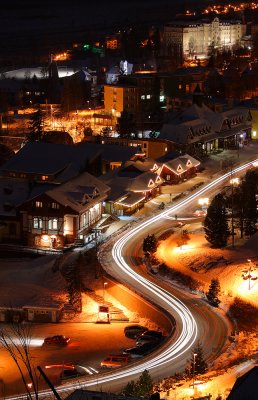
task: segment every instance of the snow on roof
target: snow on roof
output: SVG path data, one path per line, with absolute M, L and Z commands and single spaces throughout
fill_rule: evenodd
M 160 185 L 164 180 L 157 175 L 156 173 L 148 171 L 149 172 L 145 172 L 133 179 L 131 179 L 131 182 L 129 186 L 128 185 L 128 190 L 135 192 L 144 192 L 149 190 Z
M 44 75 L 42 67 L 26 67 L 28 68 L 24 68 L 8 71 L 4 73 L 4 77 L 7 78 L 14 78 L 19 80 L 23 80 L 29 77 L 29 78 L 33 78 L 34 74 L 38 79 L 43 79 Z M 58 76 L 61 78 L 67 77 L 72 75 L 82 69 L 80 68 L 75 69 L 74 67 L 64 66 L 57 66 L 58 70 Z
M 85 146 L 66 145 L 40 142 L 27 143 L 15 156 L 14 156 L 1 167 L 0 171 L 12 171 L 26 173 L 31 173 L 43 175 L 55 175 L 62 172 L 66 169 L 70 170 L 70 176 L 72 176 L 72 170 L 76 175 L 81 168 L 85 166 L 85 162 L 93 159 L 97 156 L 95 152 L 92 152 L 92 148 Z
M 155 169 L 159 166 L 158 164 L 154 159 L 148 158 L 143 158 L 145 159 L 133 161 L 135 160 L 129 160 L 124 163 L 122 167 L 124 169 L 125 169 L 130 166 L 132 166 L 142 172 L 152 170 L 154 167 Z
M 5 217 L 10 216 L 16 216 L 16 207 L 24 202 L 27 198 L 29 191 L 29 185 L 27 181 L 21 180 L 17 180 L 15 179 L 11 180 L 8 178 L 0 178 L 0 199 L 1 197 L 0 206 L 0 215 Z
M 77 212 L 79 212 L 83 209 L 92 207 L 93 204 L 104 200 L 107 196 L 107 194 L 110 189 L 107 185 L 97 178 L 90 174 L 85 172 L 79 176 L 72 180 L 56 187 L 46 193 L 50 197 L 54 200 L 63 205 L 69 207 Z
M 50 306 L 54 304 L 58 304 L 65 303 L 66 299 L 66 281 L 60 272 L 53 274 L 52 268 L 56 258 L 55 256 L 51 255 L 52 256 L 38 257 L 31 260 L 27 258 L 24 260 L 19 260 L 19 262 L 8 259 L 1 259 L 1 280 L 2 284 L 0 287 L 0 305 L 8 307 L 12 306 L 12 308 L 25 306 L 24 304 L 38 306 Z M 13 295 L 15 287 L 15 296 Z
M 126 207 L 130 207 L 135 205 L 139 203 L 145 199 L 145 196 L 141 193 L 136 193 L 130 192 L 126 194 L 118 199 L 115 203 L 118 204 L 122 205 Z

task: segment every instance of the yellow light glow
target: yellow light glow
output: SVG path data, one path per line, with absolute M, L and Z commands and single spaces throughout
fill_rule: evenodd
M 174 252 L 178 253 L 179 252 L 194 250 L 193 249 L 196 247 L 193 245 L 183 245 L 179 247 L 176 247 L 174 250 Z
M 49 241 L 49 236 L 47 235 L 42 235 L 42 241 L 46 242 Z
M 198 200 L 198 204 L 204 206 L 202 205 L 207 205 L 208 207 L 209 202 L 209 198 L 201 198 L 199 199 Z
M 239 183 L 239 178 L 237 177 L 238 178 L 233 178 L 230 180 L 230 184 L 233 185 L 238 185 Z

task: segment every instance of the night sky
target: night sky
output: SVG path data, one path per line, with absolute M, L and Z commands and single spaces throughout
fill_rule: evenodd
M 46 0 L 39 2 L 28 0 L 20 1 L 15 0 L 1 4 L 0 25 L 1 40 L 0 45 L 0 55 L 11 57 L 15 60 L 20 54 L 47 52 L 55 51 L 58 47 L 62 49 L 68 48 L 75 41 L 87 39 L 92 37 L 98 39 L 98 35 L 105 33 L 112 33 L 121 28 L 125 24 L 144 25 L 161 24 L 170 20 L 175 16 L 175 10 L 179 10 L 191 4 L 200 5 L 200 0 L 136 0 L 124 1 L 112 0 L 84 1 L 74 0 L 70 1 Z M 204 5 L 212 2 L 203 0 Z

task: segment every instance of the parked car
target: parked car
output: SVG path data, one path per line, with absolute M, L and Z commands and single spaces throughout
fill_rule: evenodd
M 157 343 L 153 342 L 149 343 L 146 343 L 142 345 L 126 349 L 123 352 L 123 354 L 128 354 L 133 358 L 143 357 L 144 356 L 148 354 L 156 348 Z
M 128 354 L 121 354 L 117 355 L 110 355 L 105 359 L 101 362 L 101 367 L 104 368 L 115 368 L 120 367 L 126 365 L 129 361 L 130 355 Z
M 133 339 L 137 338 L 139 335 L 148 330 L 147 329 L 147 328 L 143 326 L 139 325 L 131 325 L 124 328 L 124 333 L 126 337 Z
M 45 338 L 44 340 L 44 344 L 51 344 L 66 345 L 70 342 L 70 338 L 63 335 L 56 335 L 54 336 Z
M 139 338 L 143 336 L 148 336 L 156 338 L 162 338 L 162 332 L 153 330 L 146 330 L 145 332 L 140 335 L 139 335 L 138 339 Z
M 147 343 L 154 343 L 159 344 L 162 340 L 163 336 L 159 337 L 150 336 L 143 334 L 137 338 L 136 343 L 137 346 L 140 345 Z

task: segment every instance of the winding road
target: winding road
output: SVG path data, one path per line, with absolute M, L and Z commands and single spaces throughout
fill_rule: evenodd
M 148 369 L 154 381 L 169 376 L 184 368 L 196 341 L 201 339 L 206 359 L 211 362 L 222 352 L 227 340 L 228 328 L 227 322 L 220 313 L 211 308 L 195 295 L 187 293 L 175 288 L 163 281 L 158 281 L 146 274 L 140 273 L 138 265 L 132 265 L 130 255 L 137 244 L 142 242 L 142 238 L 148 233 L 160 230 L 160 226 L 169 223 L 169 218 L 183 210 L 200 197 L 220 189 L 232 175 L 244 173 L 258 159 L 247 163 L 213 180 L 201 188 L 197 189 L 191 194 L 168 209 L 142 222 L 136 222 L 135 225 L 117 237 L 113 237 L 111 242 L 104 243 L 100 251 L 100 260 L 107 272 L 121 282 L 164 310 L 176 321 L 177 327 L 174 333 L 164 344 L 161 348 L 142 360 L 120 369 L 94 376 L 74 382 L 70 382 L 56 388 L 60 396 L 78 388 L 87 388 L 93 390 L 109 390 L 115 391 L 121 389 L 128 381 L 137 379 L 144 369 Z M 51 394 L 49 390 L 41 392 L 41 396 Z M 13 396 L 8 399 L 19 400 L 17 396 Z

